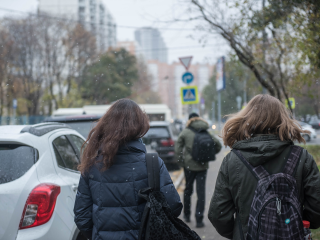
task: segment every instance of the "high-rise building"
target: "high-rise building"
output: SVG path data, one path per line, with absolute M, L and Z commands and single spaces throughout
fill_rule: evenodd
M 138 29 L 135 32 L 135 39 L 139 44 L 141 48 L 141 52 L 144 57 L 146 61 L 151 60 L 159 60 L 157 61 L 162 62 L 166 63 L 168 58 L 167 49 L 166 45 L 163 39 L 159 30 L 154 28 L 146 27 Z
M 79 22 L 84 25 L 86 29 L 90 31 L 96 36 L 97 42 L 97 46 L 100 51 L 106 51 L 110 47 L 115 47 L 117 42 L 116 39 L 116 23 L 107 7 L 103 4 L 102 0 L 39 0 L 39 13 L 46 13 L 52 15 L 58 15 L 62 17 L 67 17 Z
M 152 60 L 147 61 L 149 73 L 151 74 L 152 78 L 151 82 L 153 91 L 156 91 L 164 104 L 168 105 L 172 112 L 173 118 L 186 119 L 188 115 L 188 109 L 186 105 L 182 105 L 181 100 L 181 87 L 186 86 L 182 81 L 182 76 L 186 71 L 180 62 L 173 62 L 172 64 L 162 63 L 158 61 Z M 204 64 L 197 64 L 199 63 L 190 65 L 189 70 L 194 76 L 194 80 L 191 85 L 195 85 L 199 87 L 198 88 L 200 98 L 202 98 L 202 94 L 205 86 L 209 84 L 209 81 L 212 76 L 214 69 L 214 65 Z M 192 106 L 199 109 L 200 104 Z

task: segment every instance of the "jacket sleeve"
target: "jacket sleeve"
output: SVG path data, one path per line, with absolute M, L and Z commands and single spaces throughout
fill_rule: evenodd
M 183 150 L 185 144 L 184 139 L 184 131 L 182 131 L 179 136 L 178 139 L 175 144 L 175 156 L 176 160 L 181 167 L 184 167 Z
M 92 230 L 93 226 L 92 215 L 92 208 L 93 204 L 91 194 L 91 192 L 89 188 L 88 179 L 84 176 L 81 175 L 77 193 L 74 208 L 74 215 L 75 215 L 74 219 L 76 224 L 78 228 L 88 239 L 92 239 Z
M 159 157 L 160 175 L 160 190 L 164 195 L 174 215 L 174 216 L 178 217 L 181 213 L 183 205 L 182 205 L 179 194 L 178 193 L 174 186 L 170 176 L 165 165 L 163 161 Z
M 304 201 L 303 206 L 304 204 L 303 219 L 309 221 L 311 225 L 310 228 L 315 229 L 320 228 L 320 175 L 319 170 L 312 156 L 309 153 L 304 167 L 303 174 Z
M 234 221 L 235 206 L 233 202 L 232 196 L 229 188 L 228 165 L 227 156 L 223 161 L 219 171 L 214 192 L 210 205 L 209 210 L 208 217 L 212 224 L 216 229 L 219 234 L 224 237 L 230 239 L 233 237 Z
M 214 136 L 212 136 L 215 143 L 215 151 L 217 155 L 221 150 L 222 146 L 219 140 Z

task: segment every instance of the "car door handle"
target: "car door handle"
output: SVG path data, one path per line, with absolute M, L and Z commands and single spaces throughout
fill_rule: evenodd
M 75 185 L 71 185 L 73 186 L 71 187 L 74 192 L 77 192 L 78 188 L 78 185 L 77 184 L 73 184 Z

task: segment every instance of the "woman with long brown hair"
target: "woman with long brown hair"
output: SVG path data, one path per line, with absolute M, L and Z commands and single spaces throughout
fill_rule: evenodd
M 121 99 L 114 103 L 89 134 L 81 159 L 81 164 L 79 168 L 81 175 L 74 209 L 75 217 L 75 222 L 81 232 L 89 239 L 110 240 L 121 240 L 138 239 L 139 229 L 142 215 L 146 202 L 138 196 L 138 190 L 148 187 L 148 178 L 145 157 L 146 150 L 141 138 L 146 134 L 149 129 L 149 121 L 147 116 L 134 101 L 127 99 Z M 160 191 L 164 193 L 165 197 L 175 216 L 179 216 L 182 209 L 182 203 L 163 162 L 159 157 L 160 175 Z
M 294 145 L 294 141 L 306 143 L 301 134 L 306 133 L 279 100 L 269 95 L 256 95 L 243 110 L 230 116 L 223 129 L 222 136 L 225 146 L 229 146 L 232 150 L 224 159 L 220 168 L 214 193 L 211 202 L 208 217 L 218 232 L 225 238 L 238 240 L 247 239 L 301 239 L 301 232 L 291 226 L 298 224 L 303 233 L 302 219 L 311 222 L 311 228 L 320 228 L 320 174 L 314 159 L 306 150 Z M 287 201 L 294 201 L 288 197 L 289 192 L 294 199 L 296 193 L 296 200 L 295 205 L 289 206 Z M 299 212 L 291 218 L 281 219 L 290 212 Z M 268 197 L 268 193 L 272 198 L 268 201 L 257 201 Z M 299 236 L 290 238 L 290 233 Z M 265 195 L 259 195 L 261 188 Z M 300 208 L 293 208 L 296 204 Z

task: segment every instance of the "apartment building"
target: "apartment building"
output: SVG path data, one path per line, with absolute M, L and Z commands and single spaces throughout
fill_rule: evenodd
M 84 25 L 87 30 L 92 32 L 96 36 L 97 42 L 97 48 L 101 51 L 106 51 L 110 47 L 115 47 L 117 43 L 116 34 L 117 36 L 117 27 L 114 19 L 112 15 L 105 5 L 103 4 L 102 0 L 39 0 L 39 6 L 38 8 L 40 13 L 46 13 L 51 15 L 74 19 Z

